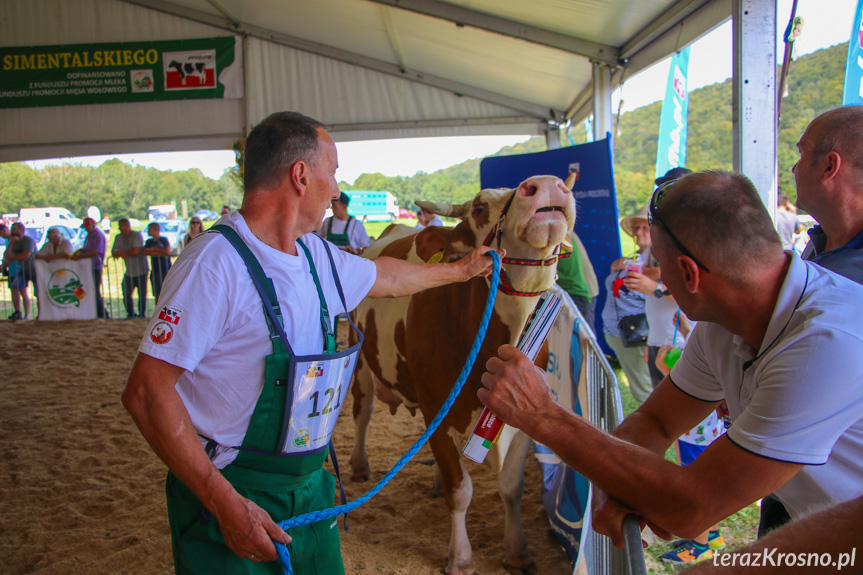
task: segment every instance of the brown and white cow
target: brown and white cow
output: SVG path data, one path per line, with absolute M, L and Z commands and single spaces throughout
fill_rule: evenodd
M 507 287 L 496 296 L 493 316 L 476 362 L 463 390 L 430 442 L 437 465 L 436 486 L 441 487 L 453 519 L 446 574 L 471 574 L 472 553 L 465 526 L 465 515 L 472 496 L 472 484 L 460 451 L 483 409 L 476 394 L 486 362 L 503 343 L 515 344 L 538 299 L 555 281 L 557 249 L 575 222 L 575 204 L 571 191 L 572 183 L 553 176 L 538 176 L 527 179 L 515 190 L 482 190 L 472 201 L 456 206 L 425 203 L 421 206 L 440 215 L 462 218 L 456 228 L 430 227 L 421 231 L 400 227 L 368 248 L 366 258 L 384 255 L 412 261 L 452 262 L 466 255 L 480 243 L 507 250 L 500 282 Z M 430 289 L 407 298 L 365 300 L 355 311 L 356 324 L 366 336 L 353 387 L 356 438 L 351 460 L 352 480 L 363 481 L 371 477 L 365 441 L 375 396 L 386 402 L 392 413 L 403 403 L 413 415 L 419 407 L 427 425 L 437 413 L 460 374 L 481 320 L 489 290 L 489 280 L 477 278 L 467 282 Z M 507 429 L 485 460 L 498 474 L 499 490 L 505 505 L 505 565 L 512 570 L 528 569 L 533 565 L 521 525 L 520 508 L 523 485 L 523 467 L 530 443 L 528 436 Z

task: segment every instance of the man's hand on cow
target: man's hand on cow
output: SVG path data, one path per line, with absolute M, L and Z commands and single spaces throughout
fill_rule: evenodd
M 457 263 L 463 266 L 465 275 L 464 280 L 465 281 L 474 277 L 489 277 L 493 271 L 493 262 L 489 252 L 496 251 L 486 246 L 480 246 L 475 249 L 466 257 L 461 259 Z M 500 248 L 497 252 L 501 259 L 506 256 L 506 250 Z
M 543 414 L 559 407 L 553 400 L 544 371 L 534 365 L 532 361 L 514 346 L 504 345 L 498 349 L 498 357 L 490 358 L 486 364 L 487 371 L 482 375 L 481 380 L 484 387 L 479 389 L 477 393 L 480 400 L 493 411 L 496 416 L 508 424 L 531 433 L 524 426 L 543 421 Z
M 287 544 L 291 542 L 291 537 L 273 521 L 267 512 L 250 500 L 245 498 L 234 492 L 234 496 L 213 510 L 218 522 L 227 546 L 241 558 L 257 562 L 278 560 L 278 557 L 273 540 Z

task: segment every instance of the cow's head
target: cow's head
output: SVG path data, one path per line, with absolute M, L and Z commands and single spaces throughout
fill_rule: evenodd
M 564 241 L 574 224 L 576 212 L 574 199 L 571 190 L 575 178 L 571 177 L 565 182 L 554 176 L 534 176 L 524 181 L 515 189 L 484 189 L 472 200 L 461 205 L 436 204 L 428 202 L 417 202 L 421 207 L 438 214 L 462 219 L 453 232 L 452 247 L 458 255 L 463 255 L 486 240 L 500 222 L 500 246 L 506 250 L 508 258 L 542 260 L 550 257 L 557 246 Z M 548 288 L 553 281 L 556 267 L 530 267 L 506 265 L 506 269 L 515 288 L 521 291 L 540 291 Z M 497 232 L 490 239 L 491 247 L 498 248 Z

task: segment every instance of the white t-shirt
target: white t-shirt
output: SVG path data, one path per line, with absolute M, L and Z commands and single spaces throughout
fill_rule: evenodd
M 664 345 L 666 341 L 674 336 L 675 326 L 675 322 L 674 317 L 678 310 L 678 306 L 674 299 L 668 297 L 656 298 L 653 293 L 645 295 L 645 311 L 647 318 L 649 329 L 647 345 L 658 347 Z M 678 333 L 677 338 L 680 343 L 682 336 Z M 659 286 L 664 289 L 664 286 Z
M 56 250 L 52 242 L 48 241 L 41 247 L 37 253 L 37 255 L 47 255 L 70 254 L 74 251 L 71 243 L 68 239 L 62 238 L 61 239 L 56 248 Z
M 325 238 L 329 229 L 330 221 L 332 221 L 332 233 L 337 234 L 343 234 L 346 226 L 350 223 L 347 234 L 350 246 L 356 249 L 367 248 L 371 242 L 362 222 L 352 218 L 347 221 L 340 220 L 332 216 L 323 220 L 323 225 L 316 233 L 321 237 Z
M 241 445 L 263 384 L 265 358 L 272 350 L 261 299 L 241 258 L 227 239 L 214 233 L 208 233 L 190 243 L 173 266 L 163 285 L 158 308 L 139 348 L 140 352 L 186 369 L 176 387 L 198 432 L 224 446 Z M 320 354 L 324 345 L 320 322 L 320 303 L 307 260 L 298 245 L 298 256 L 288 255 L 263 244 L 252 234 L 239 211 L 219 221 L 235 229 L 259 261 L 266 274 L 273 280 L 283 316 L 286 335 L 296 355 Z M 329 244 L 344 292 L 348 311 L 353 310 L 367 294 L 376 280 L 376 268 L 373 262 L 346 253 Z M 309 234 L 300 238 L 311 253 L 323 290 L 331 319 L 344 310 L 334 283 L 330 264 L 322 239 Z M 236 450 L 219 447 L 213 463 L 222 469 L 236 457 Z
M 863 287 L 817 265 L 802 260 L 792 252 L 793 257 L 761 347 L 761 356 L 744 340 L 714 323 L 700 322 L 694 330 L 680 359 L 671 373 L 672 381 L 683 391 L 706 402 L 726 399 L 733 424 L 726 434 L 731 441 L 747 451 L 769 458 L 807 465 L 798 474 L 775 492 L 794 518 L 823 507 L 863 496 L 863 326 L 859 310 L 863 295 Z

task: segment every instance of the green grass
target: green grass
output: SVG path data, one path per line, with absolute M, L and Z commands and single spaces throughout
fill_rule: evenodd
M 720 522 L 719 526 L 728 547 L 722 552 L 727 552 L 733 547 L 739 547 L 756 540 L 760 513 L 760 508 L 757 502 L 744 508 L 733 515 Z M 645 552 L 645 560 L 648 573 L 670 574 L 679 572 L 679 568 L 664 563 L 658 558 L 670 549 L 670 544 L 658 538 Z M 624 373 L 617 366 L 616 361 L 612 360 L 619 386 L 625 416 L 629 415 L 639 406 L 630 392 L 628 382 Z M 666 453 L 665 459 L 672 462 L 678 463 L 673 445 Z M 705 493 L 704 497 L 710 497 L 710 493 Z

